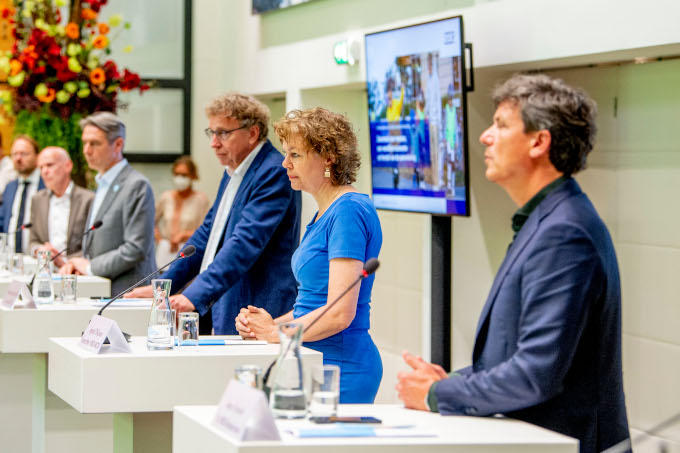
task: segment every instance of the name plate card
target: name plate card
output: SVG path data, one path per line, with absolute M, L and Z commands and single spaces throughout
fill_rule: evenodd
M 271 440 L 281 440 L 280 436 L 266 398 L 264 392 L 232 379 L 229 383 L 219 403 L 213 424 L 238 441 Z
M 83 348 L 92 352 L 99 354 L 106 339 L 108 337 L 110 345 L 110 351 L 115 352 L 133 352 L 125 339 L 121 330 L 115 321 L 95 314 L 80 339 L 79 345 Z
M 22 282 L 14 280 L 8 286 L 7 292 L 0 303 L 3 307 L 8 309 L 21 308 L 37 308 L 33 298 L 26 284 Z

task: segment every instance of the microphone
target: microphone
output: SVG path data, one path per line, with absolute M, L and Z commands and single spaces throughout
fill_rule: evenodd
M 88 234 L 97 229 L 101 227 L 103 223 L 101 220 L 97 220 L 93 225 L 84 232 L 82 234 L 79 240 L 80 242 Z M 41 272 L 48 263 L 42 266 L 34 273 L 32 278 L 29 284 L 29 291 L 32 291 L 32 286 L 35 278 L 37 274 Z M 58 257 L 68 250 L 68 246 L 51 258 L 49 262 L 53 262 Z
M 642 441 L 651 437 L 676 423 L 676 422 L 680 421 L 680 412 L 662 421 L 648 430 L 644 430 L 634 438 L 629 437 L 600 452 L 603 453 L 621 453 L 630 452 L 633 444 L 639 445 Z M 658 451 L 663 452 L 667 451 L 663 445 Z
M 320 319 L 355 286 L 365 278 L 374 273 L 378 268 L 380 264 L 378 258 L 370 258 L 365 264 L 360 274 L 355 281 L 354 281 L 339 295 L 329 304 L 327 304 L 325 308 L 307 327 L 303 329 L 303 334 L 307 331 Z M 269 366 L 263 376 L 263 387 L 267 387 L 268 380 L 272 369 L 276 361 L 275 359 Z M 289 342 L 283 355 L 286 355 L 292 342 Z
M 30 229 L 33 226 L 31 222 L 29 222 L 24 224 L 23 224 L 15 230 L 7 233 L 8 235 L 12 235 L 21 232 L 26 229 Z
M 194 245 L 187 245 L 183 250 L 178 253 L 177 257 L 172 260 L 160 268 L 150 274 L 146 276 L 136 283 L 130 287 L 122 291 L 112 298 L 99 310 L 98 315 L 102 316 L 102 313 L 110 304 L 116 300 L 120 299 L 124 294 L 136 288 L 150 278 L 158 274 L 165 269 L 177 261 L 181 259 L 190 257 L 195 253 L 196 249 Z

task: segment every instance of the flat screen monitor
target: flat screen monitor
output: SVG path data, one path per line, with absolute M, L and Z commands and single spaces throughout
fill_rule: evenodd
M 444 215 L 469 215 L 469 182 L 468 167 L 463 19 L 459 16 L 370 34 L 365 37 L 366 53 L 367 85 L 372 167 L 372 189 L 374 204 L 379 209 L 420 212 Z

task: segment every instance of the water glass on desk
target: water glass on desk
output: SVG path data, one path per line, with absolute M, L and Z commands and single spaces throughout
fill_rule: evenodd
M 20 253 L 16 253 L 12 255 L 10 265 L 10 271 L 15 274 L 19 275 L 23 275 L 24 271 L 24 255 Z
M 63 303 L 68 304 L 72 304 L 76 302 L 77 298 L 77 275 L 61 275 L 61 298 Z
M 255 365 L 250 365 L 246 364 L 248 365 L 243 365 L 236 368 L 234 373 L 235 379 L 247 385 L 262 390 L 262 370 L 259 366 Z
M 199 314 L 195 312 L 183 312 L 179 314 L 177 335 L 179 347 L 194 346 L 198 346 L 199 342 Z
M 340 370 L 338 366 L 334 365 L 322 365 L 313 367 L 312 372 L 312 395 L 309 410 L 311 416 L 325 417 L 336 416 L 339 398 L 339 388 Z

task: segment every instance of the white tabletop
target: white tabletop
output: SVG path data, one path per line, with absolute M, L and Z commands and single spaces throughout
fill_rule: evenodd
M 81 275 L 77 275 L 77 291 L 79 297 L 95 298 L 102 297 L 111 297 L 111 284 L 109 279 L 97 276 Z M 16 274 L 12 274 L 5 271 L 0 272 L 0 296 L 4 296 L 10 283 L 15 280 L 20 281 L 28 285 L 33 277 L 32 275 Z M 55 293 L 61 293 L 61 275 L 53 274 L 53 286 Z
M 96 305 L 96 302 L 84 298 L 78 300 L 78 304 L 59 304 L 41 305 L 34 309 L 17 308 L 12 310 L 0 306 L 0 353 L 44 353 L 48 352 L 49 337 L 79 336 L 84 331 L 93 315 L 97 313 L 101 305 Z M 114 306 L 107 308 L 104 315 L 116 321 L 122 330 L 133 335 L 145 335 L 147 326 L 150 302 L 146 305 L 137 303 L 126 306 L 114 302 Z
M 502 418 L 447 416 L 429 412 L 408 410 L 398 405 L 339 405 L 339 416 L 373 416 L 382 420 L 382 427 L 413 425 L 415 430 L 434 433 L 437 437 L 414 437 L 312 438 L 300 439 L 287 433 L 287 428 L 320 427 L 305 420 L 276 420 L 283 441 L 257 441 L 237 442 L 211 424 L 217 406 L 181 406 L 175 408 L 173 420 L 173 453 L 239 452 L 262 453 L 274 451 L 281 452 L 360 452 L 431 452 L 444 451 L 448 452 L 541 453 L 547 452 L 578 453 L 578 444 L 576 440 L 521 421 Z
M 102 354 L 95 354 L 81 348 L 78 344 L 79 338 L 50 338 L 49 353 L 48 388 L 81 413 L 152 412 L 170 412 L 174 406 L 184 404 L 217 404 L 229 380 L 233 377 L 235 368 L 244 364 L 256 364 L 264 369 L 278 356 L 279 344 L 249 344 L 246 340 L 242 344 L 225 346 L 200 346 L 164 351 L 147 351 L 145 337 L 133 337 L 131 353 L 112 353 L 105 350 Z M 322 354 L 307 348 L 301 348 L 304 367 L 307 373 L 311 366 L 322 363 Z

